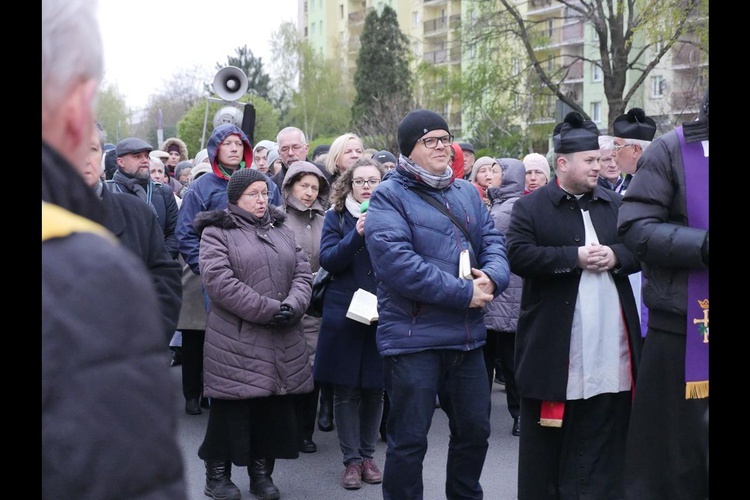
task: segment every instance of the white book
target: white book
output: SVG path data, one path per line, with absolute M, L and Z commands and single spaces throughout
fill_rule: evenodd
M 370 324 L 374 321 L 378 321 L 377 300 L 377 296 L 365 290 L 360 288 L 354 294 L 346 314 L 346 317 L 365 324 Z
M 460 254 L 459 265 L 459 278 L 466 279 L 470 280 L 474 278 L 471 270 L 471 266 L 470 257 L 468 249 L 463 249 Z

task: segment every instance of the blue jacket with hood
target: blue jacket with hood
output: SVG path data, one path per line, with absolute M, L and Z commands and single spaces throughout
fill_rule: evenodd
M 377 345 L 381 356 L 405 354 L 432 349 L 473 350 L 485 345 L 486 337 L 482 308 L 469 308 L 473 293 L 473 282 L 458 277 L 459 255 L 463 249 L 473 250 L 463 233 L 448 217 L 420 198 L 414 189 L 421 189 L 444 205 L 465 224 L 478 254 L 472 257 L 473 266 L 486 273 L 495 284 L 495 297 L 507 287 L 510 273 L 503 237 L 495 227 L 489 212 L 472 183 L 456 178 L 448 187 L 439 190 L 428 187 L 399 165 L 373 192 L 368 208 L 365 234 L 367 246 L 376 276 L 379 317 L 377 332 Z
M 217 209 L 221 210 L 227 207 L 228 201 L 226 189 L 229 179 L 220 166 L 217 161 L 218 146 L 230 135 L 238 135 L 244 144 L 243 159 L 238 168 L 250 168 L 253 160 L 253 151 L 251 143 L 246 135 L 240 128 L 233 124 L 225 123 L 215 128 L 209 138 L 207 145 L 208 160 L 212 167 L 213 175 L 202 175 L 190 184 L 183 197 L 177 221 L 175 232 L 177 236 L 179 252 L 194 273 L 199 274 L 199 254 L 200 238 L 193 224 L 196 215 L 201 212 Z M 269 178 L 269 205 L 281 206 L 282 201 L 278 187 Z

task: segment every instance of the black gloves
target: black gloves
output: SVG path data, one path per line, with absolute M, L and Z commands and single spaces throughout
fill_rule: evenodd
M 272 324 L 282 326 L 286 326 L 290 324 L 293 316 L 293 311 L 292 307 L 287 304 L 282 304 L 278 313 L 273 316 Z
M 709 234 L 710 233 L 706 232 L 705 240 L 704 241 L 701 250 L 701 254 L 703 262 L 707 267 L 709 264 Z

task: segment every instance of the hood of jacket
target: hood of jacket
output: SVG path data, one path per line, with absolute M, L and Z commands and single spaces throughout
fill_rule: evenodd
M 319 189 L 316 201 L 324 211 L 324 203 L 328 198 L 330 190 L 330 186 L 327 179 L 323 174 L 319 167 L 312 163 L 307 161 L 297 161 L 289 166 L 284 178 L 281 188 L 282 199 L 286 205 L 296 200 L 291 193 L 292 185 L 300 176 L 308 174 L 315 175 L 319 180 Z M 313 207 L 317 206 L 314 202 Z
M 525 189 L 525 168 L 523 162 L 515 158 L 499 158 L 495 159 L 502 169 L 502 181 L 500 187 L 490 187 L 488 190 L 488 197 L 493 202 L 501 202 L 514 197 L 522 196 Z
M 190 160 L 187 147 L 184 141 L 176 137 L 172 137 L 165 140 L 161 145 L 159 149 L 166 152 L 171 145 L 176 145 L 179 147 L 180 157 L 180 161 Z
M 251 167 L 253 159 L 253 148 L 247 136 L 240 128 L 233 124 L 228 123 L 224 123 L 215 128 L 209 138 L 207 146 L 208 158 L 208 162 L 211 164 L 213 173 L 222 179 L 229 180 L 229 177 L 222 172 L 217 162 L 218 146 L 230 135 L 238 135 L 241 139 L 244 145 L 243 152 L 243 160 L 238 167 L 238 169 Z

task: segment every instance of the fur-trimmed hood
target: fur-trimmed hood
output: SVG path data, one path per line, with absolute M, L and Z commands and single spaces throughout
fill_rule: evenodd
M 190 160 L 187 147 L 184 141 L 180 139 L 175 137 L 171 137 L 166 139 L 161 145 L 159 149 L 166 152 L 171 145 L 178 145 L 180 152 L 180 161 Z
M 231 212 L 231 205 L 226 209 L 206 211 L 197 213 L 194 219 L 193 225 L 199 236 L 206 227 L 218 227 L 222 229 L 236 229 L 240 227 L 235 218 L 242 217 L 241 214 Z M 278 227 L 282 226 L 287 216 L 283 209 L 270 204 L 268 209 L 271 216 L 272 226 Z

